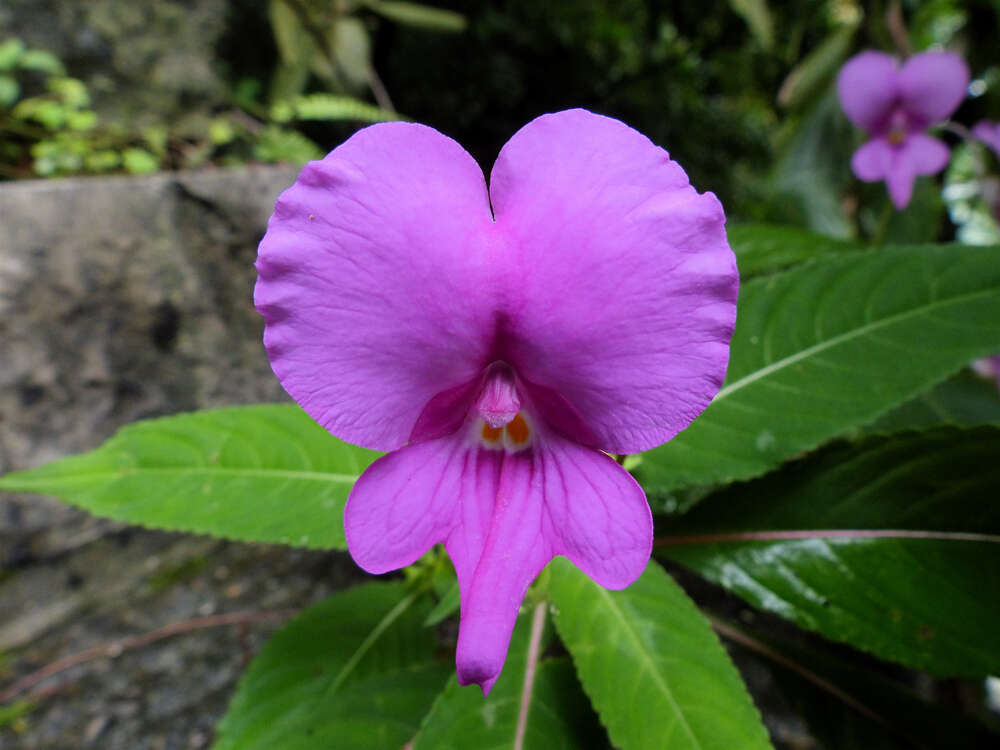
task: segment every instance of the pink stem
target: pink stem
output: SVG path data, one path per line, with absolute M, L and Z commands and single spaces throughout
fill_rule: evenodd
M 996 543 L 1000 543 L 1000 535 L 965 532 L 948 532 L 901 530 L 860 530 L 833 529 L 829 530 L 760 531 L 657 537 L 653 546 L 658 547 L 753 541 L 776 541 L 821 538 L 851 538 L 855 539 L 882 538 L 918 539 Z

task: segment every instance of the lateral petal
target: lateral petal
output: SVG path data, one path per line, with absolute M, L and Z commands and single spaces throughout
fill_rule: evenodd
M 893 148 L 885 138 L 872 138 L 854 152 L 851 162 L 852 170 L 859 179 L 869 182 L 877 181 L 885 179 L 890 170 L 893 158 Z
M 644 136 L 619 121 L 582 110 L 571 110 L 538 117 L 515 134 L 502 150 L 491 172 L 490 193 L 498 232 L 506 251 L 498 260 L 504 293 L 500 308 L 502 356 L 526 383 L 559 395 L 570 407 L 562 410 L 536 391 L 532 394 L 548 422 L 562 427 L 571 437 L 612 452 L 637 452 L 661 444 L 688 425 L 707 405 L 723 381 L 728 360 L 728 344 L 735 320 L 738 276 L 725 234 L 723 209 L 712 193 L 698 194 L 680 166 Z M 560 410 L 581 414 L 588 430 L 570 430 Z
M 503 456 L 503 452 L 485 450 L 471 444 L 461 432 L 448 437 L 409 444 L 378 459 L 365 470 L 351 491 L 344 512 L 345 534 L 349 550 L 356 563 L 369 573 L 380 574 L 411 564 L 435 544 L 450 540 L 449 552 L 461 579 L 469 577 L 478 562 L 489 527 Z
M 423 409 L 436 394 L 464 387 L 478 376 L 486 361 L 494 330 L 492 275 L 485 262 L 487 237 L 493 222 L 481 167 L 457 143 L 430 128 L 410 123 L 383 123 L 359 131 L 322 160 L 307 164 L 294 184 L 280 196 L 259 249 L 255 305 L 266 321 L 264 341 L 273 369 L 286 390 L 318 423 L 343 440 L 381 450 L 393 450 L 408 440 Z

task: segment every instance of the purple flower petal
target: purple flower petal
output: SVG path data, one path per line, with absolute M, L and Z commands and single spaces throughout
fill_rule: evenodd
M 652 541 L 652 520 L 644 494 L 633 478 L 608 456 L 541 429 L 529 450 L 511 453 L 481 447 L 465 429 L 451 437 L 408 445 L 374 462 L 354 486 L 345 511 L 345 529 L 350 552 L 361 567 L 376 574 L 410 564 L 435 543 L 443 542 L 454 564 L 461 588 L 462 606 L 457 662 L 459 681 L 463 684 L 479 683 L 487 693 L 502 669 L 516 615 L 529 585 L 553 555 L 564 554 L 598 583 L 610 588 L 624 588 L 640 575 L 648 560 Z
M 885 179 L 891 169 L 894 147 L 890 145 L 886 138 L 877 137 L 869 140 L 854 152 L 851 163 L 852 170 L 859 179 L 868 182 L 878 181 Z
M 897 103 L 898 91 L 897 79 L 898 73 L 898 60 L 883 52 L 865 51 L 853 57 L 845 63 L 838 76 L 837 88 L 842 107 L 847 117 L 857 126 L 873 135 L 882 135 L 888 130 L 892 113 Z
M 969 80 L 969 70 L 962 58 L 955 53 L 934 51 L 921 53 L 908 59 L 900 71 L 898 78 L 898 87 L 903 107 L 909 117 L 911 129 L 921 130 L 950 116 L 965 97 Z
M 976 124 L 972 131 L 976 138 L 988 146 L 1000 157 L 1000 122 L 992 122 L 983 120 Z
M 490 192 L 499 234 L 504 238 L 503 272 L 507 281 L 501 318 L 504 322 L 504 357 L 526 383 L 559 393 L 584 420 L 599 447 L 610 452 L 638 452 L 669 440 L 705 408 L 724 379 L 734 318 L 738 281 L 734 257 L 726 241 L 723 210 L 713 194 L 697 194 L 679 165 L 644 136 L 620 122 L 578 109 L 540 117 L 523 127 L 504 147 L 492 171 Z M 562 410 L 541 406 L 548 422 L 558 424 Z M 592 442 L 567 430 L 579 442 Z
M 286 390 L 315 419 L 339 438 L 383 451 L 401 446 L 410 436 L 420 414 L 437 393 L 461 387 L 478 378 L 491 342 L 496 294 L 491 293 L 491 273 L 484 263 L 492 223 L 485 181 L 480 167 L 458 144 L 429 127 L 390 122 L 361 130 L 321 161 L 306 165 L 295 184 L 281 195 L 259 250 L 255 304 L 266 319 L 265 344 L 273 369 Z
M 493 171 L 489 195 L 477 164 L 457 144 L 429 128 L 396 123 L 363 129 L 320 162 L 310 163 L 280 199 L 259 252 L 255 303 L 266 319 L 265 344 L 274 369 L 287 391 L 330 432 L 350 442 L 395 451 L 373 463 L 355 484 L 344 512 L 349 551 L 363 568 L 377 574 L 410 564 L 435 543 L 443 543 L 456 568 L 463 600 L 457 660 L 460 681 L 480 683 L 487 692 L 503 666 L 513 624 L 526 589 L 551 556 L 563 553 L 602 586 L 623 588 L 640 575 L 649 557 L 653 526 L 642 490 L 622 468 L 598 449 L 633 453 L 669 440 L 703 410 L 723 382 L 734 321 L 738 278 L 717 199 L 694 191 L 682 169 L 648 139 L 616 120 L 574 110 L 541 117 L 521 129 L 503 149 Z
M 904 209 L 911 200 L 914 183 L 918 175 L 933 175 L 945 167 L 949 158 L 949 149 L 941 142 L 922 133 L 909 135 L 902 144 L 893 146 L 884 138 L 873 138 L 858 149 L 852 157 L 852 169 L 859 178 L 865 181 L 885 180 L 893 203 L 900 210 Z

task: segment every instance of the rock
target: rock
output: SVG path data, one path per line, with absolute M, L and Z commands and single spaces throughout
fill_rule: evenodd
M 0 249 L 0 472 L 34 466 L 96 445 L 118 426 L 141 418 L 212 406 L 277 400 L 284 396 L 266 361 L 260 341 L 262 322 L 251 306 L 256 247 L 277 194 L 294 180 L 296 169 L 288 167 L 253 167 L 244 169 L 130 178 L 118 177 L 6 183 L 0 191 L 0 214 L 5 218 Z
M 286 399 L 265 358 L 261 342 L 262 321 L 252 308 L 255 251 L 276 196 L 295 179 L 295 167 L 254 167 L 201 173 L 4 183 L 0 193 L 0 474 L 96 447 L 120 426 L 142 418 L 207 407 Z M 48 498 L 0 493 L 0 651 L 5 651 L 0 693 L 44 665 L 95 647 L 97 656 L 37 684 L 37 705 L 12 728 L 0 726 L 0 745 L 32 750 L 182 748 L 206 746 L 248 661 L 285 616 L 362 577 L 346 555 L 224 542 L 203 537 L 149 531 L 96 519 Z M 248 625 L 198 628 L 126 649 L 128 639 L 209 614 L 265 611 L 267 616 Z

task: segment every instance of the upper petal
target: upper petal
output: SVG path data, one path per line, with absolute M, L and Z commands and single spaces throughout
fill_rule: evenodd
M 890 117 L 898 95 L 898 61 L 890 55 L 875 51 L 866 51 L 856 55 L 846 62 L 838 75 L 837 90 L 845 114 L 854 124 L 872 134 L 881 134 L 887 129 Z
M 969 80 L 969 70 L 963 59 L 955 53 L 940 51 L 920 53 L 908 59 L 899 73 L 899 90 L 903 105 L 915 129 L 923 129 L 950 116 L 965 97 Z
M 407 440 L 422 410 L 436 394 L 463 386 L 478 376 L 486 357 L 493 329 L 491 276 L 485 264 L 485 237 L 492 222 L 482 170 L 456 142 L 423 125 L 389 122 L 361 130 L 322 160 L 305 166 L 294 185 L 280 196 L 259 249 L 255 306 L 266 319 L 265 344 L 273 368 L 285 389 L 322 425 L 342 439 L 376 449 L 394 449 Z
M 504 355 L 524 381 L 555 392 L 582 416 L 597 446 L 613 452 L 638 452 L 667 441 L 702 411 L 722 384 L 728 360 L 728 345 L 735 319 L 738 276 L 725 234 L 723 209 L 713 194 L 697 194 L 679 165 L 641 134 L 618 121 L 579 109 L 542 116 L 522 128 L 504 147 L 492 171 L 490 189 L 497 230 L 506 250 L 501 259 L 504 293 L 501 309 Z M 561 414 L 546 413 L 547 421 L 562 425 Z M 541 404 L 559 401 L 535 396 Z

